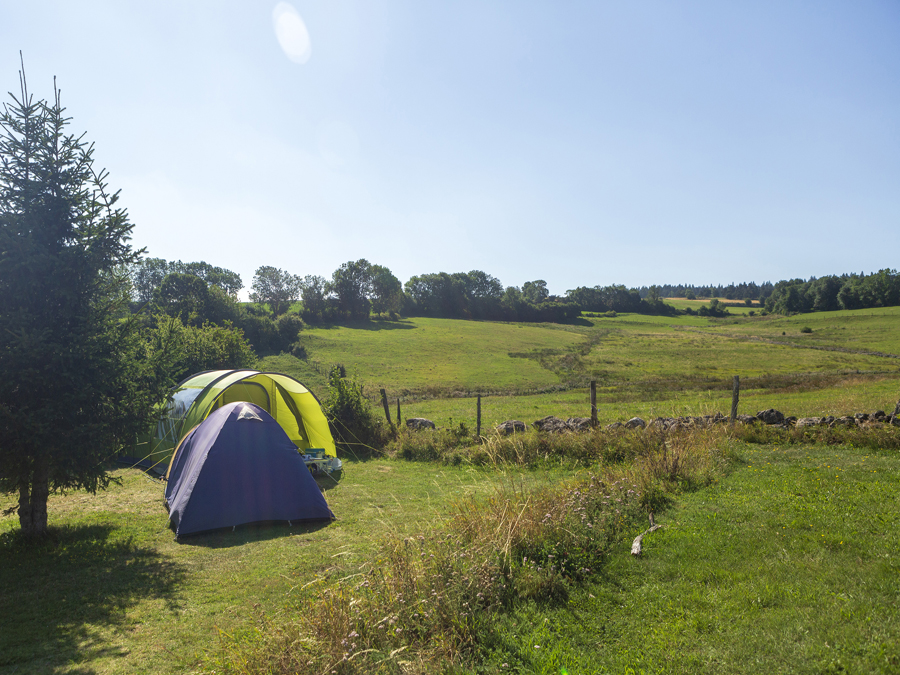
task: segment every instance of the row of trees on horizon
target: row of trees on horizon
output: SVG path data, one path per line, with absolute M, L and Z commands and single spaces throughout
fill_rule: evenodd
M 872 274 L 849 274 L 772 282 L 698 286 L 681 284 L 631 288 L 621 285 L 580 287 L 567 291 L 565 296 L 551 296 L 543 279 L 526 282 L 522 287 L 504 286 L 499 279 L 483 271 L 413 275 L 404 285 L 388 268 L 362 259 L 342 264 L 329 279 L 315 275 L 300 276 L 271 266 L 258 267 L 251 284 L 251 301 L 267 305 L 276 318 L 300 302 L 299 313 L 307 324 L 368 320 L 373 313 L 382 317 L 409 316 L 514 321 L 569 322 L 583 311 L 656 314 L 672 314 L 674 309 L 660 300 L 665 297 L 684 297 L 688 299 L 721 298 L 763 304 L 767 312 L 790 313 L 900 305 L 900 276 L 889 268 Z M 160 258 L 145 258 L 131 268 L 135 299 L 140 303 L 153 303 L 167 313 L 187 319 L 191 312 L 215 321 L 243 287 L 239 274 L 204 262 L 169 262 Z M 218 303 L 219 311 L 209 311 Z M 220 298 L 208 297 L 218 292 Z

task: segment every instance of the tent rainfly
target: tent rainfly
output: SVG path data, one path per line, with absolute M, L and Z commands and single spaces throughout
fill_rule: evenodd
M 179 536 L 256 522 L 326 520 L 334 518 L 320 490 L 294 444 L 276 420 L 257 405 L 239 401 L 223 405 L 184 437 L 170 463 L 165 495 L 171 523 Z
M 318 399 L 302 384 L 288 375 L 242 369 L 209 371 L 192 375 L 175 386 L 172 398 L 164 415 L 153 432 L 138 441 L 137 456 L 146 458 L 145 464 L 159 473 L 163 473 L 175 449 L 187 434 L 214 412 L 229 403 L 240 401 L 252 403 L 266 411 L 282 428 L 290 440 L 301 453 L 323 457 L 326 470 L 338 470 L 342 463 L 337 459 L 334 440 Z

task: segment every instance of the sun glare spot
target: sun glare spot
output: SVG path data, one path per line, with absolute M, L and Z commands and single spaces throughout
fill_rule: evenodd
M 302 18 L 292 5 L 286 2 L 279 2 L 274 8 L 272 13 L 274 30 L 280 46 L 287 57 L 296 63 L 305 64 L 311 56 L 311 43 L 307 28 Z

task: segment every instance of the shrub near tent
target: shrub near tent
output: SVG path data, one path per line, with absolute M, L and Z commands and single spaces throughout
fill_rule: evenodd
M 195 374 L 174 387 L 172 398 L 165 413 L 153 433 L 138 441 L 137 456 L 145 458 L 145 463 L 159 473 L 163 473 L 176 447 L 188 433 L 214 412 L 229 403 L 240 401 L 252 403 L 266 411 L 282 428 L 291 442 L 303 453 L 320 449 L 331 468 L 339 468 L 334 441 L 319 400 L 304 385 L 287 375 L 249 370 L 219 370 Z
M 216 410 L 188 434 L 180 444 L 170 464 L 165 495 L 171 522 L 178 536 L 257 522 L 329 520 L 334 517 L 316 483 L 294 445 L 280 425 L 260 407 L 251 403 L 238 401 L 227 404 Z

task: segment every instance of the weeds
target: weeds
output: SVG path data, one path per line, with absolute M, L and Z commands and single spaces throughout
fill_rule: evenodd
M 334 365 L 329 372 L 329 393 L 323 408 L 330 425 L 334 438 L 343 449 L 357 456 L 371 454 L 375 448 L 380 447 L 393 435 L 393 430 L 389 429 L 373 412 L 370 404 L 363 394 L 363 385 L 354 379 L 346 377 L 344 366 Z
M 662 454 L 666 463 L 675 463 L 671 473 L 678 474 L 678 463 L 684 461 L 681 449 L 685 443 L 695 446 L 703 436 L 684 430 L 664 432 L 659 430 L 596 429 L 578 433 L 544 433 L 528 431 L 507 436 L 495 434 L 477 439 L 458 430 L 411 431 L 405 430 L 386 447 L 386 455 L 413 461 L 437 461 L 453 465 L 465 462 L 477 466 L 490 466 L 501 468 L 510 465 L 533 467 L 549 464 L 563 464 L 579 466 L 606 465 Z M 706 443 L 713 443 L 722 437 L 711 429 L 707 434 L 713 434 Z
M 450 516 L 427 533 L 388 541 L 377 556 L 355 574 L 337 580 L 320 577 L 303 588 L 284 621 L 260 615 L 253 630 L 234 635 L 222 635 L 221 651 L 206 663 L 210 671 L 230 673 L 385 673 L 436 672 L 474 662 L 491 641 L 497 616 L 524 602 L 559 603 L 568 598 L 571 588 L 598 573 L 611 547 L 643 527 L 646 510 L 661 506 L 660 496 L 709 482 L 722 468 L 723 454 L 714 447 L 727 438 L 698 432 L 606 434 L 595 433 L 557 437 L 527 433 L 474 446 L 490 461 L 498 464 L 519 453 L 523 457 L 561 451 L 635 459 L 629 463 L 618 462 L 584 477 L 532 492 L 515 485 L 499 486 L 489 499 L 459 501 Z M 432 435 L 449 443 L 452 431 Z
M 748 443 L 763 444 L 805 444 L 846 445 L 877 450 L 900 450 L 900 428 L 891 425 L 837 426 L 778 427 L 758 424 L 736 425 L 729 433 L 732 438 Z

